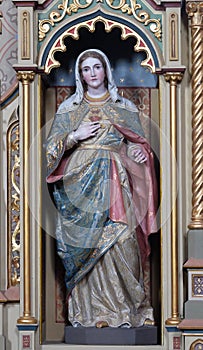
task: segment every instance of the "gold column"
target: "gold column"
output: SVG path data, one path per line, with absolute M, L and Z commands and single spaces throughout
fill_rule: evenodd
M 192 79 L 191 83 L 192 89 L 192 213 L 191 222 L 189 225 L 189 229 L 203 229 L 203 147 L 202 149 L 203 141 L 203 136 L 202 132 L 203 128 L 203 53 L 203 2 L 189 2 L 187 5 L 188 16 L 191 20 L 191 28 L 192 64 L 191 69 Z
M 172 205 L 171 220 L 171 309 L 171 317 L 166 320 L 166 325 L 176 325 L 180 323 L 178 301 L 178 240 L 177 217 L 177 171 L 176 167 L 177 145 L 176 141 L 177 139 L 176 135 L 177 133 L 176 127 L 177 119 L 177 84 L 182 81 L 183 73 L 179 72 L 169 72 L 164 75 L 166 81 L 170 83 L 170 124 L 171 129 L 170 138 L 170 142 L 172 151 L 171 164 L 171 201 Z
M 23 298 L 24 302 L 23 309 L 23 315 L 17 321 L 18 324 L 36 324 L 37 320 L 31 316 L 31 293 L 30 278 L 31 280 L 30 271 L 30 212 L 28 202 L 28 198 L 30 190 L 29 185 L 30 181 L 29 180 L 29 167 L 28 156 L 30 144 L 30 82 L 32 82 L 34 78 L 35 74 L 33 71 L 18 71 L 17 76 L 18 80 L 22 82 L 23 95 L 22 96 L 23 118 L 22 128 L 23 142 L 23 158 L 22 162 L 23 170 L 23 294 Z

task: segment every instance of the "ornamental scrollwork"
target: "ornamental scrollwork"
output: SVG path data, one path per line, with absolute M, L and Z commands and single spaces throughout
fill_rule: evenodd
M 85 4 L 81 4 L 78 0 L 73 0 L 73 3 L 68 6 L 68 4 L 69 0 L 64 0 L 61 2 L 63 3 L 58 5 L 58 9 L 62 11 L 63 12 L 56 11 L 52 11 L 49 16 L 49 19 L 40 20 L 39 23 L 39 41 L 42 41 L 48 32 L 49 32 L 50 28 L 55 26 L 55 23 L 57 23 L 63 20 L 66 15 L 66 14 L 70 16 L 73 14 L 71 13 L 77 13 L 79 9 L 84 9 L 88 7 L 92 4 L 93 0 L 85 0 L 86 2 Z
M 9 259 L 8 263 L 9 269 L 9 277 L 8 275 L 9 286 L 14 286 L 20 282 L 20 167 L 19 144 L 19 127 L 18 122 L 14 122 L 14 123 L 9 130 L 8 135 L 8 204 L 9 208 L 8 215 L 8 229 Z
M 160 19 L 152 19 L 150 18 L 150 14 L 143 10 L 141 10 L 142 6 L 135 1 L 137 0 L 130 0 L 130 7 L 127 3 L 126 5 L 126 0 L 120 0 L 120 4 L 116 6 L 113 6 L 113 4 L 114 0 L 106 0 L 106 2 L 111 8 L 116 10 L 120 10 L 124 13 L 128 12 L 126 13 L 129 15 L 133 15 L 136 20 L 144 24 L 145 26 L 149 25 L 149 27 L 152 33 L 154 33 L 155 37 L 159 40 L 161 40 L 161 34 L 162 36 Z
M 141 5 L 137 3 L 137 0 L 130 0 L 129 5 L 126 1 L 128 0 L 120 0 L 120 4 L 114 5 L 114 0 L 96 0 L 96 2 L 101 3 L 101 4 L 105 2 L 111 9 L 120 11 L 127 14 L 127 15 L 132 16 L 138 21 L 146 26 L 150 25 L 149 26 L 150 31 L 154 34 L 156 38 L 160 41 L 162 36 L 161 25 L 160 19 L 150 18 L 150 14 L 143 10 Z M 39 41 L 42 41 L 45 37 L 47 33 L 51 30 L 51 27 L 54 27 L 56 23 L 58 23 L 64 19 L 66 15 L 70 16 L 74 13 L 76 13 L 80 10 L 87 8 L 94 2 L 94 0 L 85 0 L 83 4 L 78 0 L 72 0 L 72 4 L 69 4 L 69 0 L 63 0 L 61 4 L 58 5 L 58 11 L 56 10 L 52 11 L 49 15 L 48 19 L 39 20 Z

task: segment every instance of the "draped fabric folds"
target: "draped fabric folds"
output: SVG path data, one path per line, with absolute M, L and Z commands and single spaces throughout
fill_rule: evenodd
M 63 262 L 65 269 L 65 279 L 67 290 L 67 299 L 69 307 L 69 320 L 73 325 L 94 326 L 97 321 L 107 321 L 110 326 L 114 327 L 125 326 L 129 327 L 142 326 L 146 318 L 153 319 L 153 311 L 146 295 L 143 280 L 143 269 L 150 250 L 148 242 L 148 235 L 156 230 L 156 182 L 153 163 L 153 154 L 144 136 L 136 108 L 123 98 L 114 101 L 110 95 L 104 100 L 95 100 L 93 104 L 86 96 L 78 103 L 78 94 L 75 105 L 72 97 L 68 111 L 66 102 L 60 107 L 56 115 L 47 140 L 47 163 L 48 169 L 47 182 L 54 184 L 54 199 L 58 214 L 56 228 L 57 250 Z M 100 124 L 100 128 L 97 135 L 80 142 L 72 147 L 67 147 L 67 141 L 71 132 L 77 129 L 81 122 L 94 121 L 95 115 Z M 135 163 L 130 155 L 130 149 L 140 146 L 147 157 L 147 162 L 140 164 Z M 115 91 L 114 96 L 118 96 Z

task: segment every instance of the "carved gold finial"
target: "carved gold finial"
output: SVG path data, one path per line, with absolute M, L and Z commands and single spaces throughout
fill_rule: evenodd
M 189 2 L 187 5 L 187 12 L 191 22 L 190 26 L 191 28 L 191 37 L 192 59 L 191 57 L 192 64 L 191 68 L 192 82 L 191 81 L 192 89 L 192 212 L 191 223 L 189 224 L 189 228 L 194 229 L 203 229 L 203 155 L 202 149 L 203 139 L 202 131 L 203 129 L 203 88 L 203 72 L 202 68 L 203 62 L 203 58 L 202 54 L 203 50 L 203 43 L 202 39 L 203 35 L 203 2 L 198 3 L 196 2 Z

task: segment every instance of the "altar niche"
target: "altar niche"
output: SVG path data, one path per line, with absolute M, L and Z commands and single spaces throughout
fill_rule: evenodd
M 147 68 L 140 65 L 146 56 L 145 52 L 134 52 L 134 46 L 137 40 L 132 37 L 122 41 L 120 37 L 121 33 L 119 28 L 113 29 L 110 33 L 106 33 L 102 23 L 97 23 L 95 31 L 91 34 L 86 28 L 81 28 L 79 40 L 74 40 L 70 37 L 65 39 L 67 50 L 63 52 L 56 52 L 55 57 L 60 63 L 60 67 L 51 70 L 49 74 L 43 76 L 42 80 L 44 88 L 45 102 L 45 118 L 43 122 L 46 126 L 46 135 L 49 131 L 50 122 L 61 102 L 74 92 L 74 67 L 76 58 L 79 53 L 89 48 L 94 48 L 102 50 L 107 54 L 113 68 L 113 74 L 120 94 L 134 102 L 138 108 L 141 121 L 145 134 L 154 152 L 157 181 L 159 185 L 159 89 L 157 76 L 151 73 Z M 42 289 L 43 293 L 42 304 L 43 315 L 41 320 L 43 324 L 41 337 L 42 342 L 53 341 L 77 344 L 78 331 L 81 335 L 78 344 L 104 344 L 104 337 L 108 344 L 131 345 L 136 344 L 140 345 L 161 344 L 161 273 L 160 230 L 149 237 L 151 252 L 144 278 L 146 291 L 150 296 L 155 318 L 155 328 L 146 327 L 147 335 L 143 333 L 145 329 L 141 327 L 136 334 L 134 329 L 123 330 L 118 335 L 118 329 L 114 329 L 116 336 L 112 338 L 111 329 L 94 330 L 94 329 L 76 330 L 76 335 L 67 320 L 67 313 L 66 290 L 64 280 L 64 268 L 56 252 L 56 245 L 54 233 L 55 227 L 55 210 L 47 189 L 47 195 L 43 198 L 44 202 L 42 206 L 45 219 L 44 227 L 43 252 L 43 270 L 47 272 L 42 275 Z M 122 332 L 125 332 L 127 338 L 123 337 Z M 130 339 L 130 343 L 126 343 L 126 338 Z M 118 343 L 122 337 L 124 342 Z M 101 338 L 97 336 L 100 330 Z M 158 219 L 158 228 L 161 226 Z M 112 42 L 114 47 L 112 51 Z M 66 325 L 66 333 L 64 331 Z

